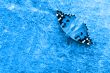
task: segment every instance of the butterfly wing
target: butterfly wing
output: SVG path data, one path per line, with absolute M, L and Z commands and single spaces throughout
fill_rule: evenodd
M 91 41 L 91 39 L 89 37 L 87 30 L 88 30 L 86 24 L 82 23 L 79 21 L 75 20 L 76 18 L 76 16 L 74 15 L 69 15 L 65 14 L 62 12 L 57 10 L 56 17 L 57 15 L 58 21 L 59 23 L 64 32 L 68 35 L 73 39 L 76 41 L 80 42 L 81 43 L 87 43 L 85 44 L 90 45 Z M 77 24 L 73 21 L 80 22 Z M 81 24 L 80 25 L 80 23 L 81 23 Z
M 72 21 L 77 17 L 74 15 L 69 15 L 65 14 L 62 12 L 57 10 L 56 17 L 57 15 L 58 21 L 59 23 L 64 32 L 69 32 L 69 30 L 71 26 Z
M 76 30 L 71 32 L 70 37 L 77 41 L 81 43 L 87 43 L 85 44 L 90 45 L 92 43 L 87 31 L 88 30 L 86 24 L 82 23 L 81 25 L 77 27 L 79 29 Z

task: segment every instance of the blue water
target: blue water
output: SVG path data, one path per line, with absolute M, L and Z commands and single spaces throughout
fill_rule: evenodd
M 0 73 L 110 73 L 110 0 L 46 0 L 1 0 L 0 3 Z M 92 40 L 93 44 L 89 46 L 84 45 L 77 42 L 68 37 L 62 30 L 59 25 L 56 17 L 54 13 L 55 10 L 60 10 L 65 13 L 70 14 L 74 14 L 84 20 L 84 21 L 87 25 L 88 29 L 88 32 Z

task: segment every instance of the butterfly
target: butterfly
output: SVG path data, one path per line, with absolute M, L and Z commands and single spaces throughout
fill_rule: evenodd
M 84 43 L 88 45 L 90 45 L 92 42 L 88 34 L 88 30 L 86 24 L 82 21 L 84 20 L 79 19 L 74 15 L 70 14 L 66 14 L 61 11 L 57 10 L 56 12 L 56 16 L 61 27 L 64 32 L 74 40 L 79 42 L 80 43 Z

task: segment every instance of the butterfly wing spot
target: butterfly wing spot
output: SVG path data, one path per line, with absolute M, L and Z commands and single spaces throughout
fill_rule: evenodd
M 58 14 L 55 15 L 58 16 Z
M 58 20 L 60 24 L 61 26 L 63 22 L 62 21 L 64 17 L 62 17 L 62 18 Z
M 67 19 L 66 22 L 67 22 L 71 21 Z
M 62 19 L 60 18 L 57 20 L 60 21 Z
M 64 15 L 61 15 L 62 18 Z
M 66 23 L 65 22 L 62 26 L 62 28 L 66 27 Z
M 83 35 L 82 31 L 81 34 L 82 35 Z
M 87 40 L 83 40 L 82 43 L 83 43 Z

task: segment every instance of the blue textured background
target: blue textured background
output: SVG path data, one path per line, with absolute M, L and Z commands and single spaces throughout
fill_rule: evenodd
M 110 0 L 49 0 L 18 0 L 0 0 L 0 73 L 110 73 Z M 80 44 L 76 42 L 70 38 L 63 32 L 58 23 L 55 15 L 51 10 L 47 10 L 50 8 L 54 10 L 58 9 L 66 13 L 74 14 L 78 17 L 82 18 L 87 25 L 89 34 L 94 44 L 88 47 L 88 46 L 81 44 Z

